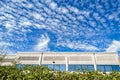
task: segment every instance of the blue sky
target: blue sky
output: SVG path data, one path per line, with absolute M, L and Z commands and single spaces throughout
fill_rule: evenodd
M 120 0 L 0 0 L 0 48 L 6 50 L 10 53 L 14 53 L 23 51 L 27 52 L 31 51 L 35 51 L 35 52 L 39 51 L 48 52 L 46 51 L 59 52 L 93 52 L 97 51 L 98 52 L 102 51 L 109 52 L 116 52 L 120 51 Z

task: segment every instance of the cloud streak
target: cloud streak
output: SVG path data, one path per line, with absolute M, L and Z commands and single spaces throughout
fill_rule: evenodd
M 41 35 L 41 36 L 38 40 L 37 45 L 35 45 L 34 50 L 37 51 L 49 51 L 48 44 L 50 41 L 50 39 L 47 34 L 43 34 L 45 35 Z
M 89 44 L 85 44 L 84 42 L 84 44 L 79 41 L 71 41 L 67 40 L 66 42 L 58 42 L 57 46 L 60 46 L 67 47 L 74 50 L 83 50 L 90 51 L 94 51 L 98 50 L 98 48 L 94 46 Z
M 112 41 L 112 42 L 106 50 L 108 52 L 115 52 L 120 51 L 120 41 L 117 41 L 116 40 Z

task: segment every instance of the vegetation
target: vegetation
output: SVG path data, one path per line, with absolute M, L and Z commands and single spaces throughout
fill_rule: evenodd
M 1 47 L 0 52 L 0 65 L 1 65 L 5 57 L 7 52 L 5 52 Z
M 120 80 L 120 73 L 118 72 L 104 73 L 106 72 L 102 73 L 104 72 L 95 71 L 83 72 L 84 73 L 80 72 L 75 72 L 59 71 L 53 71 L 47 68 L 42 66 L 37 66 L 28 65 L 20 67 L 14 66 L 0 66 L 0 80 Z

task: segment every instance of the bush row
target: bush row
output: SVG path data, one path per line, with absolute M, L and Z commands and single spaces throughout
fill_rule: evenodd
M 120 73 L 118 72 L 114 72 L 108 73 L 96 71 L 80 72 L 75 72 L 59 71 L 53 71 L 47 68 L 42 66 L 37 66 L 27 65 L 19 68 L 14 66 L 0 66 L 0 80 L 120 80 Z

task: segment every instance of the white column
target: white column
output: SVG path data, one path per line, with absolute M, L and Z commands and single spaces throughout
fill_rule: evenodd
M 38 62 L 40 66 L 41 64 L 40 65 L 41 57 L 41 52 L 39 56 L 39 61 Z
M 40 52 L 39 59 L 39 65 L 42 65 L 43 55 L 43 51 L 41 54 Z
M 95 72 L 97 69 L 96 58 L 95 53 L 93 53 L 93 57 L 94 67 Z
M 66 63 L 66 71 L 68 71 L 68 66 L 69 60 L 68 62 L 68 57 L 67 56 L 65 57 Z

